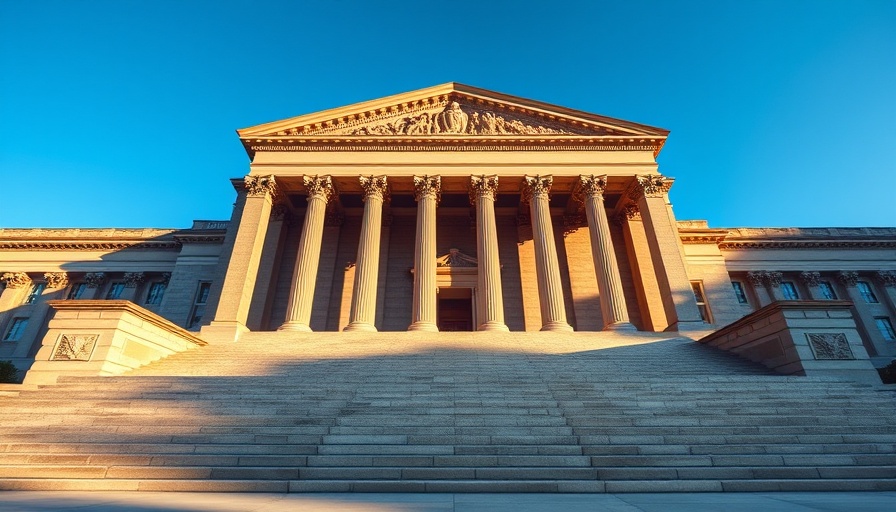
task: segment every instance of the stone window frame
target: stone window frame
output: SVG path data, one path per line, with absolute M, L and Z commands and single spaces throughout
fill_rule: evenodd
M 38 301 L 47 287 L 47 282 L 32 282 L 29 288 L 29 290 L 22 303 L 22 305 L 32 305 L 38 302 Z
M 21 340 L 27 328 L 30 318 L 31 317 L 23 317 L 19 316 L 11 319 L 4 335 L 2 341 L 7 342 L 16 342 Z
M 735 296 L 738 304 L 750 305 L 750 301 L 745 287 L 742 281 L 738 280 L 733 280 L 731 281 Z
M 896 341 L 896 331 L 889 317 L 885 316 L 874 316 L 874 321 L 883 339 L 887 341 Z
M 819 292 L 822 297 L 822 300 L 838 300 L 838 295 L 836 290 L 831 282 L 827 280 L 819 281 L 818 286 Z
M 856 281 L 856 287 L 865 303 L 872 304 L 878 304 L 879 301 L 876 295 L 870 282 L 866 281 Z
M 160 305 L 165 293 L 167 289 L 167 284 L 163 281 L 156 281 L 148 284 L 147 288 L 146 297 L 144 301 L 144 305 L 155 306 Z M 156 294 L 153 293 L 158 289 L 161 289 L 161 291 L 157 293 L 157 301 L 153 302 L 152 300 Z
M 81 298 L 88 288 L 88 283 L 84 282 L 75 282 L 70 285 L 69 292 L 65 295 L 67 300 L 77 300 Z
M 785 301 L 786 300 L 799 300 L 800 296 L 799 292 L 796 285 L 794 281 L 781 281 L 780 285 L 781 293 Z
M 193 329 L 199 325 L 200 325 L 205 314 L 205 308 L 208 302 L 212 281 L 198 281 L 194 299 L 186 325 L 187 329 Z M 196 313 L 200 313 L 198 317 Z
M 109 284 L 108 290 L 105 295 L 105 299 L 110 300 L 118 300 L 124 292 L 126 285 L 124 281 L 114 281 Z
M 712 313 L 706 297 L 706 291 L 702 280 L 692 280 L 690 282 L 697 306 L 701 316 L 702 321 L 707 324 L 712 324 L 713 320 Z

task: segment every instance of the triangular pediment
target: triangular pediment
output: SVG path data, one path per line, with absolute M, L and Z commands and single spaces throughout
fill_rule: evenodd
M 596 115 L 454 83 L 438 86 L 256 126 L 237 131 L 242 139 L 281 137 L 415 137 L 478 137 L 556 136 L 666 137 L 668 130 Z

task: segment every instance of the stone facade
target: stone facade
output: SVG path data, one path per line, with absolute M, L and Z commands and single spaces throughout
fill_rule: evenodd
M 704 221 L 676 221 L 667 195 L 675 180 L 661 174 L 656 159 L 669 131 L 451 83 L 405 94 L 239 130 L 239 136 L 251 160 L 247 176 L 232 180 L 238 197 L 230 221 L 197 221 L 186 230 L 68 229 L 0 229 L 0 357 L 28 369 L 46 332 L 48 300 L 113 299 L 130 301 L 211 342 L 237 341 L 247 331 L 400 331 L 409 330 L 611 331 L 678 331 L 686 334 L 713 332 L 773 302 L 789 300 L 851 300 L 864 348 L 878 367 L 896 357 L 891 326 L 896 325 L 896 228 L 710 229 Z

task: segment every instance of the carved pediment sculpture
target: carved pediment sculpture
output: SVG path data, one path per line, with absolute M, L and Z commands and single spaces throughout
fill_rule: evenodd
M 437 258 L 437 267 L 477 267 L 479 263 L 477 259 L 461 252 L 455 248 L 450 249 L 448 254 Z

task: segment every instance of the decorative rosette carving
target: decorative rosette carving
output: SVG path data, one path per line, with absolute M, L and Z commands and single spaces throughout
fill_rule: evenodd
M 273 175 L 262 176 L 252 175 L 247 175 L 244 179 L 246 189 L 250 196 L 263 196 L 267 194 L 273 196 L 277 194 L 277 186 Z
M 498 186 L 498 178 L 496 175 L 488 176 L 483 175 L 481 176 L 471 176 L 470 199 L 472 204 L 476 204 L 480 197 L 486 197 L 494 200 Z
M 440 176 L 413 176 L 414 183 L 415 199 L 417 201 L 424 197 L 434 197 L 437 204 L 440 200 L 441 184 Z
M 4 282 L 6 287 L 12 289 L 18 289 L 30 285 L 32 281 L 26 273 L 22 272 L 9 272 L 3 274 L 0 277 L 0 281 Z

